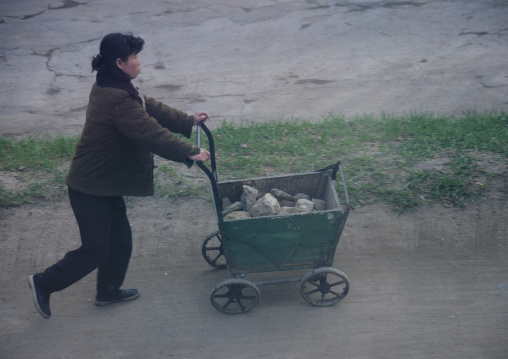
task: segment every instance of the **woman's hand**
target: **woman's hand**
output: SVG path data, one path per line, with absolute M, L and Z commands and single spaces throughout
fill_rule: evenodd
M 209 117 L 208 113 L 204 111 L 197 111 L 193 116 L 194 120 L 193 125 L 197 125 L 197 124 L 205 122 Z
M 193 160 L 201 161 L 203 162 L 209 159 L 210 155 L 209 151 L 208 151 L 204 149 L 200 148 L 200 153 L 195 155 L 189 156 L 188 159 Z

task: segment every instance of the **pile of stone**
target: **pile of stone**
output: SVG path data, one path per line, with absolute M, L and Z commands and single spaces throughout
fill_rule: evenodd
M 265 216 L 282 215 L 301 213 L 306 213 L 324 210 L 326 205 L 325 201 L 320 199 L 310 198 L 307 194 L 299 193 L 292 195 L 278 189 L 273 189 L 268 193 L 263 193 L 252 187 L 244 185 L 240 201 L 233 203 L 227 198 L 223 198 L 223 212 L 224 220 L 231 220 Z

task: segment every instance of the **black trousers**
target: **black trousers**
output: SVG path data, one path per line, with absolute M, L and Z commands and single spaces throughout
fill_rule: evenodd
M 78 224 L 82 243 L 78 249 L 68 252 L 60 261 L 45 270 L 40 278 L 42 287 L 51 292 L 63 290 L 81 279 L 97 268 L 97 295 L 113 295 L 118 292 L 124 280 L 132 250 L 132 234 L 126 211 L 126 207 L 122 197 L 112 196 L 93 196 L 69 188 L 69 199 Z

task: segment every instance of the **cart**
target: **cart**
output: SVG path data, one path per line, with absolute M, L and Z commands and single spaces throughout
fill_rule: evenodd
M 299 282 L 300 294 L 309 303 L 316 306 L 331 306 L 343 299 L 349 291 L 349 280 L 345 274 L 332 266 L 337 245 L 351 207 L 349 201 L 340 162 L 315 172 L 219 182 L 217 176 L 213 136 L 205 125 L 201 124 L 198 129 L 198 148 L 201 142 L 200 135 L 202 130 L 208 137 L 210 149 L 210 169 L 198 160 L 197 165 L 203 170 L 210 180 L 214 204 L 218 220 L 218 230 L 208 235 L 202 245 L 202 254 L 206 262 L 213 267 L 228 270 L 229 278 L 216 284 L 211 292 L 210 299 L 213 306 L 220 312 L 230 314 L 240 314 L 248 312 L 256 306 L 260 297 L 259 286 L 295 282 Z M 314 198 L 326 201 L 325 210 L 304 213 L 247 218 L 248 219 L 224 220 L 223 216 L 222 199 L 228 197 L 231 202 L 238 201 L 243 191 L 243 185 L 251 186 L 264 193 L 276 188 L 288 193 L 305 193 Z M 297 270 L 311 269 L 301 276 L 271 278 L 253 282 L 246 279 L 246 274 Z M 333 184 L 338 171 L 341 176 L 346 202 L 343 208 L 340 202 Z

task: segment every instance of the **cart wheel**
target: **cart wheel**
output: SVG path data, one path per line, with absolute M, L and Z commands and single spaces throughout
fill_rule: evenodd
M 214 288 L 211 294 L 210 299 L 213 306 L 220 312 L 228 314 L 240 314 L 248 312 L 256 306 L 259 301 L 260 292 L 256 285 L 246 280 L 242 279 L 231 278 L 218 283 Z
M 202 245 L 202 254 L 207 263 L 212 266 L 219 269 L 224 269 L 227 267 L 223 253 L 223 248 L 222 239 L 220 235 L 220 231 L 215 231 L 207 236 L 204 241 Z
M 343 272 L 331 267 L 323 267 L 311 271 L 305 274 L 300 281 L 300 292 L 303 298 L 312 305 L 319 306 L 330 306 L 335 304 L 346 296 L 349 290 L 349 282 L 347 277 Z

